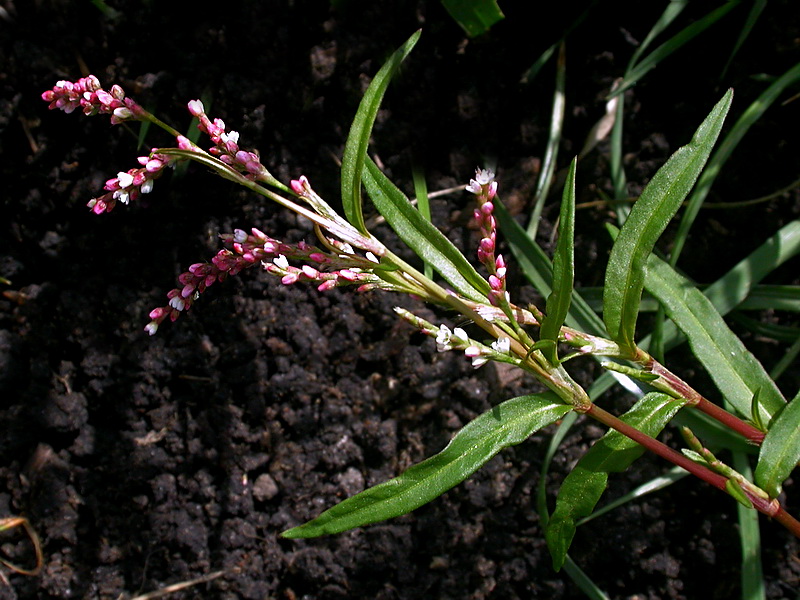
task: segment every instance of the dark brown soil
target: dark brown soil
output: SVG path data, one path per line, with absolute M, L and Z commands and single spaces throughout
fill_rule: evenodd
M 109 126 L 107 118 L 48 112 L 39 95 L 58 81 L 95 73 L 106 86 L 119 83 L 142 104 L 180 128 L 189 123 L 186 101 L 202 96 L 211 115 L 222 117 L 283 181 L 305 173 L 323 196 L 335 200 L 339 186 L 336 162 L 365 84 L 392 50 L 420 26 L 424 35 L 389 93 L 375 133 L 375 150 L 391 175 L 408 190 L 412 163 L 424 166 L 431 191 L 467 182 L 475 166 L 496 161 L 502 195 L 520 211 L 529 200 L 547 135 L 554 72 L 551 64 L 528 86 L 518 82 L 527 68 L 589 4 L 572 2 L 543 16 L 501 1 L 508 18 L 485 37 L 468 41 L 437 2 L 323 2 L 230 2 L 199 10 L 199 4 L 119 0 L 108 15 L 90 3 L 46 0 L 2 4 L 0 127 L 3 179 L 0 276 L 10 280 L 0 305 L 0 516 L 27 515 L 43 542 L 46 566 L 37 578 L 2 572 L 0 598 L 124 598 L 220 572 L 221 576 L 168 597 L 241 599 L 579 598 L 584 596 L 565 574 L 552 571 L 533 499 L 549 431 L 499 456 L 467 482 L 414 514 L 338 536 L 310 541 L 281 541 L 277 533 L 439 451 L 458 428 L 492 405 L 537 387 L 491 366 L 475 372 L 460 354 L 437 354 L 432 342 L 397 321 L 390 308 L 401 303 L 438 321 L 444 318 L 403 297 L 282 286 L 262 272 L 249 272 L 211 289 L 190 314 L 148 338 L 142 329 L 183 268 L 218 251 L 217 232 L 256 226 L 274 236 L 295 241 L 311 237 L 305 224 L 200 169 L 162 178 L 145 201 L 96 217 L 84 207 L 108 178 L 135 165 L 135 157 L 169 140 L 155 131 L 137 151 L 136 129 Z M 739 547 L 734 501 L 688 477 L 668 489 L 580 528 L 571 555 L 612 598 L 731 598 L 740 594 Z M 719 76 L 749 9 L 741 6 L 628 92 L 627 167 L 632 196 L 691 133 L 728 86 L 737 89 L 733 120 L 765 89 L 757 74 L 779 75 L 800 59 L 797 8 L 789 0 L 770 4 L 723 79 Z M 589 17 L 569 36 L 567 50 L 568 113 L 560 163 L 565 166 L 603 110 L 603 97 L 663 7 L 624 3 L 595 3 Z M 772 107 L 733 156 L 709 201 L 750 199 L 786 186 L 800 171 L 796 102 Z M 681 266 L 700 281 L 710 281 L 800 212 L 797 190 L 752 208 L 702 213 Z M 769 598 L 794 597 L 800 579 L 799 542 L 773 523 L 763 522 L 765 575 Z M 601 284 L 611 210 L 601 206 L 580 211 L 579 283 Z M 464 228 L 468 198 L 458 195 L 434 202 L 434 219 L 459 245 L 474 247 L 474 232 Z M 594 201 L 610 190 L 605 146 L 578 167 L 580 201 Z M 554 462 L 550 492 L 601 430 L 588 424 L 573 431 Z M 667 468 L 647 456 L 628 474 L 613 479 L 617 496 Z M 21 535 L 0 540 L 4 557 L 29 563 L 30 549 Z M 754 348 L 770 368 L 786 347 L 755 340 Z M 546 210 L 539 238 L 548 246 L 557 203 Z M 797 368 L 778 382 L 789 396 L 798 388 Z M 787 507 L 798 514 L 797 488 L 788 483 Z M 617 411 L 631 401 L 619 391 L 606 402 Z M 695 2 L 680 18 L 683 25 L 703 15 Z M 796 261 L 773 282 L 796 282 Z M 596 372 L 586 363 L 575 374 L 588 383 Z M 686 377 L 703 377 L 687 362 Z

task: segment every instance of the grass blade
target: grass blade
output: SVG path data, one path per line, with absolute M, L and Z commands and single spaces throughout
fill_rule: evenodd
M 687 201 L 687 205 L 680 222 L 671 253 L 670 264 L 676 265 L 691 227 L 701 207 L 722 167 L 749 129 L 763 114 L 786 88 L 800 80 L 800 63 L 797 63 L 774 82 L 752 103 L 736 122 L 732 128 L 723 139 L 700 178 L 692 194 Z
M 622 203 L 627 197 L 627 180 L 623 164 L 623 150 L 622 146 L 624 121 L 624 95 L 615 95 L 616 87 L 624 81 L 624 77 L 615 84 L 611 91 L 614 100 L 616 99 L 614 122 L 610 140 L 610 173 L 614 189 L 614 199 L 619 202 L 617 209 L 618 221 L 621 227 L 629 213 L 629 207 Z M 677 17 L 688 4 L 688 0 L 672 0 L 666 8 L 632 56 L 625 72 L 625 76 L 629 75 L 641 56 L 657 36 L 661 34 Z
M 635 346 L 634 338 L 639 304 L 644 284 L 646 262 L 660 236 L 696 181 L 720 132 L 732 100 L 732 90 L 729 90 L 714 108 L 695 133 L 690 143 L 678 149 L 653 177 L 632 209 L 613 246 L 607 267 L 603 303 L 603 317 L 610 339 L 633 352 Z
M 782 485 L 800 461 L 800 392 L 778 415 L 770 425 L 760 449 L 759 458 L 755 472 L 756 483 L 774 498 L 780 494 Z
M 350 129 L 343 155 L 341 170 L 341 188 L 343 208 L 347 220 L 362 233 L 367 232 L 363 216 L 361 193 L 362 176 L 370 137 L 380 104 L 391 80 L 402 62 L 413 48 L 422 33 L 418 30 L 394 53 L 378 72 L 370 84 L 361 101 Z
M 575 534 L 577 521 L 591 513 L 607 487 L 608 475 L 613 472 L 623 471 L 644 452 L 644 448 L 629 438 L 614 430 L 610 430 L 586 453 L 565 479 L 559 491 L 555 510 L 550 519 L 545 533 L 547 544 L 553 558 L 554 569 L 559 570 L 564 563 L 565 556 Z M 684 401 L 672 399 L 665 394 L 655 392 L 645 395 L 620 419 L 650 436 L 656 436 L 684 404 Z
M 671 54 L 679 49 L 719 20 L 739 4 L 741 0 L 731 0 L 706 15 L 685 28 L 653 51 L 628 72 L 619 86 L 612 92 L 611 96 L 620 94 L 636 83 Z
M 454 20 L 459 24 L 469 37 L 474 37 L 485 33 L 496 23 L 505 18 L 497 4 L 497 0 L 442 0 L 442 4 Z
M 761 541 L 758 511 L 750 509 L 737 502 L 737 513 L 741 546 L 741 569 L 740 578 L 742 589 L 741 599 L 746 600 L 766 600 L 766 593 L 763 575 L 761 552 Z M 733 468 L 751 481 L 753 476 L 748 456 L 741 452 L 733 452 Z
M 324 512 L 316 519 L 282 533 L 283 538 L 305 538 L 337 533 L 379 521 L 406 514 L 427 503 L 463 481 L 504 448 L 521 443 L 536 431 L 554 422 L 569 413 L 573 408 L 560 402 L 555 394 L 549 393 L 523 396 L 508 400 L 477 417 L 458 432 L 444 450 L 438 454 L 410 468 L 398 477 L 373 487 L 342 502 Z
M 417 200 L 417 208 L 423 218 L 430 223 L 432 223 L 430 204 L 428 193 L 427 183 L 423 174 L 420 169 L 414 168 L 412 172 L 415 196 Z M 433 268 L 430 263 L 424 262 L 424 274 L 428 279 L 433 279 Z
M 591 600 L 608 600 L 608 597 L 590 577 L 567 555 L 564 565 L 564 569 L 572 580 L 585 595 Z
M 565 95 L 565 47 L 563 40 L 559 45 L 559 49 L 556 67 L 556 80 L 548 141 L 533 201 L 533 207 L 528 226 L 528 236 L 535 240 L 543 207 L 549 193 L 555 170 L 558 151 L 561 139 L 566 104 Z
M 651 493 L 661 490 L 690 475 L 688 472 L 679 467 L 674 467 L 664 474 L 636 487 L 635 489 L 598 509 L 594 511 L 588 516 L 580 520 L 576 525 L 580 526 L 617 508 Z
M 720 79 L 723 79 L 734 58 L 749 35 L 767 4 L 767 0 L 755 0 L 752 4 L 745 23 L 729 56 L 720 76 Z
M 555 343 L 543 350 L 548 356 L 548 360 L 553 364 L 558 364 L 557 349 L 557 344 L 561 328 L 569 312 L 574 284 L 574 236 L 575 214 L 575 177 L 577 162 L 577 158 L 571 162 L 563 193 L 559 222 L 559 235 L 553 263 L 553 283 L 552 290 L 546 301 L 546 315 L 541 324 L 540 335 L 540 340 L 551 340 Z
M 371 158 L 367 157 L 363 178 L 364 185 L 371 200 L 378 211 L 397 234 L 424 262 L 431 265 L 456 291 L 473 300 L 480 302 L 485 302 L 490 289 L 488 284 L 459 250 L 413 206 L 403 193 L 383 174 Z

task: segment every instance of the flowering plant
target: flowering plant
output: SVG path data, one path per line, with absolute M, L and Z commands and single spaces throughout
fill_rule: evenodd
M 608 433 L 586 453 L 564 482 L 553 514 L 547 518 L 546 536 L 556 569 L 563 566 L 579 520 L 591 514 L 606 488 L 609 473 L 625 469 L 646 449 L 775 520 L 800 537 L 800 523 L 783 508 L 778 495 L 800 457 L 800 399 L 787 403 L 770 377 L 730 330 L 705 295 L 653 253 L 655 244 L 699 177 L 719 135 L 732 101 L 732 91 L 727 92 L 699 127 L 690 143 L 678 150 L 654 176 L 619 231 L 610 231 L 616 238 L 606 271 L 602 317 L 587 314 L 573 287 L 576 159 L 571 162 L 562 197 L 558 242 L 552 263 L 503 208 L 493 171 L 478 168 L 466 189 L 476 199 L 473 215 L 480 232 L 476 268 L 397 188 L 367 154 L 371 130 L 389 81 L 420 36 L 417 32 L 394 54 L 373 79 L 362 100 L 344 150 L 341 185 L 343 216 L 318 195 L 305 175 L 284 185 L 261 162 L 258 154 L 239 148 L 239 135 L 219 119 L 210 119 L 199 99 L 187 105 L 213 146 L 202 148 L 127 97 L 119 85 L 106 92 L 93 75 L 73 83 L 62 81 L 41 96 L 55 109 L 110 115 L 112 123 L 147 120 L 174 136 L 176 146 L 155 148 L 134 167 L 106 181 L 104 194 L 89 201 L 90 210 L 100 215 L 152 191 L 155 180 L 176 163 L 192 160 L 312 221 L 318 244 L 282 242 L 255 228 L 220 235 L 225 247 L 208 262 L 192 264 L 178 279 L 179 284 L 167 294 L 167 304 L 151 310 L 145 330 L 153 336 L 166 320 L 173 321 L 190 309 L 208 287 L 249 267 L 260 267 L 288 285 L 312 280 L 320 291 L 342 286 L 409 294 L 455 313 L 474 326 L 449 329 L 397 307 L 396 314 L 436 341 L 438 351 L 461 350 L 476 369 L 491 361 L 513 364 L 543 384 L 548 391 L 508 399 L 463 427 L 444 450 L 394 478 L 342 502 L 310 521 L 282 533 L 288 539 L 336 533 L 410 512 L 463 481 L 504 448 L 519 443 L 546 426 L 581 413 L 608 427 Z M 648 353 L 634 336 L 644 289 L 659 300 L 710 372 L 732 410 L 711 402 Z M 761 450 L 754 477 L 721 462 L 687 427 L 682 431 L 689 447 L 679 452 L 656 439 L 663 428 L 683 410 L 699 411 Z M 573 379 L 564 364 L 579 357 L 595 357 L 613 376 L 640 384 L 642 397 L 620 418 L 593 402 L 604 384 L 586 390 Z M 540 265 L 539 291 L 547 298 L 545 308 L 516 305 L 507 286 L 507 259 L 498 249 L 498 230 L 505 235 L 521 260 Z M 428 276 L 396 254 L 368 229 L 363 213 L 362 187 L 385 221 L 436 276 Z

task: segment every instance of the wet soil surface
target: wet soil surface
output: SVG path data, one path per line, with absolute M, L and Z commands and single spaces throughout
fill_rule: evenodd
M 549 430 L 495 458 L 467 482 L 411 515 L 337 536 L 309 541 L 280 540 L 277 533 L 435 453 L 468 421 L 502 400 L 539 389 L 534 383 L 491 365 L 474 372 L 462 355 L 435 352 L 434 343 L 397 320 L 390 309 L 399 303 L 436 322 L 449 319 L 408 298 L 282 285 L 262 272 L 247 272 L 211 289 L 191 312 L 150 339 L 142 328 L 186 265 L 212 257 L 220 247 L 217 233 L 255 226 L 289 242 L 313 238 L 306 224 L 199 168 L 162 178 L 146 199 L 98 218 L 84 207 L 109 177 L 136 165 L 134 157 L 170 140 L 153 130 L 137 151 L 137 128 L 111 127 L 106 118 L 49 112 L 38 96 L 58 81 L 95 73 L 106 87 L 118 82 L 138 101 L 181 129 L 190 121 L 184 103 L 202 96 L 211 115 L 222 117 L 282 180 L 306 174 L 323 197 L 337 198 L 337 162 L 363 88 L 390 52 L 420 26 L 424 35 L 386 99 L 375 133 L 375 152 L 389 173 L 409 192 L 411 165 L 423 165 L 431 191 L 466 183 L 477 165 L 495 162 L 503 196 L 515 212 L 527 211 L 547 137 L 553 78 L 552 62 L 529 84 L 518 83 L 528 67 L 589 6 L 577 2 L 546 17 L 504 4 L 508 18 L 485 37 L 469 41 L 436 2 L 340 2 L 231 2 L 203 12 L 194 3 L 181 10 L 156 2 L 109 1 L 107 13 L 87 2 L 3 2 L 0 119 L 3 183 L 0 275 L 8 280 L 0 305 L 0 516 L 26 515 L 42 540 L 45 566 L 36 578 L 1 571 L 0 598 L 125 598 L 205 576 L 205 581 L 168 597 L 245 599 L 580 598 L 584 595 L 564 573 L 553 572 L 534 504 Z M 580 528 L 571 555 L 599 586 L 614 598 L 730 598 L 740 594 L 739 547 L 734 501 L 689 478 Z M 743 6 L 627 92 L 626 167 L 632 196 L 693 131 L 728 86 L 736 87 L 735 119 L 766 85 L 760 74 L 778 76 L 798 60 L 800 31 L 792 2 L 772 2 L 724 77 L 719 77 L 747 15 Z M 567 43 L 567 115 L 560 162 L 565 166 L 603 111 L 605 94 L 657 17 L 660 8 L 596 3 Z M 701 213 L 682 268 L 701 282 L 712 281 L 800 211 L 797 190 L 754 207 Z M 800 171 L 796 103 L 773 107 L 734 156 L 709 201 L 744 200 L 762 196 L 790 183 Z M 793 597 L 800 575 L 797 541 L 773 523 L 763 523 L 765 576 L 769 598 Z M 598 202 L 578 213 L 580 285 L 601 285 L 608 244 L 602 223 L 614 220 L 610 207 Z M 475 248 L 476 232 L 466 227 L 470 199 L 458 194 L 433 201 L 434 220 L 460 247 Z M 578 167 L 579 202 L 594 202 L 611 193 L 605 144 Z M 567 437 L 548 476 L 551 504 L 561 478 L 602 430 L 584 422 Z M 666 470 L 666 465 L 646 456 L 629 473 L 613 478 L 612 498 Z M 26 538 L 16 532 L 0 539 L 2 556 L 25 565 L 33 560 Z M 749 335 L 748 340 L 769 368 L 786 348 Z M 716 393 L 693 363 L 676 354 L 682 373 L 712 395 Z M 556 201 L 546 207 L 539 240 L 550 249 Z M 598 374 L 592 364 L 575 364 L 574 375 L 585 384 Z M 632 400 L 619 390 L 603 402 L 621 412 Z M 775 283 L 797 283 L 796 262 L 775 275 Z M 796 368 L 779 381 L 787 395 L 796 392 Z M 795 486 L 788 482 L 787 508 L 800 513 Z M 696 6 L 681 17 L 684 24 L 703 16 Z M 533 291 L 514 288 L 519 298 L 541 301 Z M 764 318 L 790 323 L 791 316 L 772 313 Z

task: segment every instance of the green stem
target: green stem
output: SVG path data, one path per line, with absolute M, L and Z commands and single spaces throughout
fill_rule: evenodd
M 159 119 L 154 115 L 146 110 L 142 109 L 142 115 L 145 119 L 161 128 L 174 137 L 182 136 L 182 134 L 172 127 L 165 123 Z

